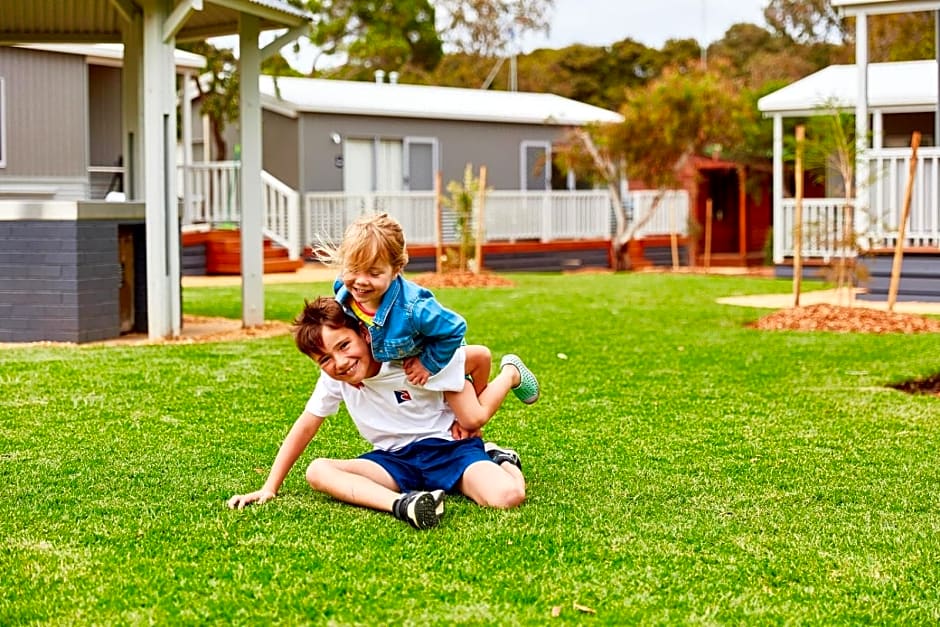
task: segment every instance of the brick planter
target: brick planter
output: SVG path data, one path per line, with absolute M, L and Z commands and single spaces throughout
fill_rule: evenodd
M 124 331 L 146 331 L 146 268 L 144 207 L 139 203 L 89 203 L 65 201 L 33 202 L 5 201 L 0 204 L 0 342 L 58 341 L 80 343 L 118 337 Z

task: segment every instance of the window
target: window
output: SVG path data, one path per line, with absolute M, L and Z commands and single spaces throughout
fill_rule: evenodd
M 438 159 L 438 147 L 437 140 L 433 138 L 405 137 L 404 142 L 405 157 L 404 164 L 404 180 L 406 188 L 410 191 L 429 191 L 434 189 L 435 177 Z
M 520 186 L 522 190 L 531 191 L 543 191 L 551 189 L 551 143 L 544 141 L 523 141 L 520 147 Z
M 345 139 L 344 144 L 344 191 L 353 193 L 374 192 L 393 192 L 402 190 L 402 142 L 395 140 L 385 140 L 378 138 L 371 139 Z
M 438 158 L 438 146 L 436 138 L 407 137 L 402 140 L 394 139 L 384 139 L 376 137 L 371 139 L 345 139 L 344 144 L 344 191 L 356 193 L 369 192 L 426 191 L 433 190 Z
M 6 111 L 5 88 L 5 79 L 0 76 L 0 169 L 6 166 L 7 153 L 6 148 Z

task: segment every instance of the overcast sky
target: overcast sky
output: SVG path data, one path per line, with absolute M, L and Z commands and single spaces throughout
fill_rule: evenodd
M 661 48 L 666 40 L 692 38 L 706 44 L 720 39 L 731 25 L 742 21 L 764 26 L 763 9 L 770 0 L 555 0 L 549 36 L 531 37 L 520 42 L 521 52 L 528 52 L 536 48 L 560 48 L 576 43 L 599 46 L 630 38 L 650 47 Z M 299 56 L 294 56 L 289 46 L 282 51 L 286 59 L 300 72 L 310 73 L 315 54 L 308 45 L 303 47 Z M 215 46 L 236 47 L 237 37 L 214 38 Z M 266 42 L 274 37 L 269 35 Z
M 660 48 L 667 39 L 693 38 L 701 42 L 710 43 L 721 38 L 731 25 L 742 21 L 764 26 L 763 9 L 770 0 L 555 0 L 550 34 L 547 39 L 542 37 L 524 42 L 524 50 L 528 51 L 536 47 L 560 48 L 574 43 L 593 45 L 604 45 L 629 38 L 654 48 Z

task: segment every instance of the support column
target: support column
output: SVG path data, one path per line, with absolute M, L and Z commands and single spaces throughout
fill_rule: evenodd
M 787 227 L 784 219 L 783 204 L 783 185 L 784 181 L 783 154 L 783 126 L 781 114 L 777 113 L 773 117 L 773 201 L 773 224 L 774 228 L 773 243 L 773 259 L 775 264 L 782 264 L 784 260 L 784 244 L 787 237 L 786 233 Z
M 239 23 L 239 43 L 241 147 L 240 192 L 241 220 L 242 319 L 244 327 L 261 326 L 264 321 L 263 258 L 263 197 L 261 185 L 262 156 L 260 95 L 259 82 L 261 57 L 258 44 L 259 30 L 258 17 L 242 14 Z
M 138 13 L 126 23 L 123 33 L 123 61 L 121 78 L 122 100 L 122 135 L 123 191 L 127 201 L 143 199 L 141 168 L 142 160 L 140 147 L 143 124 L 142 109 L 142 82 L 141 69 L 143 65 L 143 45 L 142 41 L 143 15 Z
M 183 72 L 180 99 L 182 129 L 181 133 L 183 148 L 182 156 L 183 160 L 182 195 L 183 200 L 182 211 L 183 225 L 191 222 L 192 200 L 191 178 L 192 179 L 191 167 L 193 163 L 193 151 L 192 146 L 193 142 L 192 101 L 197 95 L 193 82 L 199 78 L 190 70 Z
M 164 25 L 171 8 L 169 0 L 150 0 L 143 3 L 143 23 L 142 36 L 143 60 L 141 77 L 143 86 L 142 95 L 143 127 L 140 146 L 142 179 L 134 184 L 142 186 L 146 218 L 148 329 L 151 340 L 178 336 L 180 332 L 180 293 L 178 204 L 175 186 L 176 107 L 174 53 L 175 38 L 164 42 Z
M 862 213 L 861 209 L 870 206 L 870 192 L 868 184 L 869 173 L 867 149 L 869 128 L 868 114 L 868 39 L 867 16 L 864 12 L 856 15 L 856 67 L 857 73 L 856 118 L 855 122 L 856 132 L 856 159 L 855 182 L 856 214 Z

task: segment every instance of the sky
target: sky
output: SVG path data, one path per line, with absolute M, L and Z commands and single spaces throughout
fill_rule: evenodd
M 560 48 L 576 43 L 597 46 L 607 45 L 628 37 L 652 48 L 661 48 L 666 40 L 690 38 L 707 43 L 720 39 L 731 25 L 742 22 L 764 25 L 763 10 L 770 0 L 555 0 L 549 35 L 525 38 L 520 43 L 520 52 L 529 52 L 536 48 Z M 292 54 L 291 47 L 284 48 L 282 53 L 291 65 L 305 74 L 311 71 L 315 53 L 309 46 L 302 46 L 300 56 Z M 237 37 L 225 37 L 212 40 L 216 46 L 233 47 L 237 42 Z
M 693 38 L 701 42 L 710 43 L 721 38 L 731 25 L 742 22 L 764 25 L 763 10 L 769 0 L 555 0 L 549 36 L 523 41 L 523 51 L 527 52 L 537 47 L 559 48 L 576 43 L 599 46 L 630 38 L 650 47 L 659 48 L 669 39 Z

